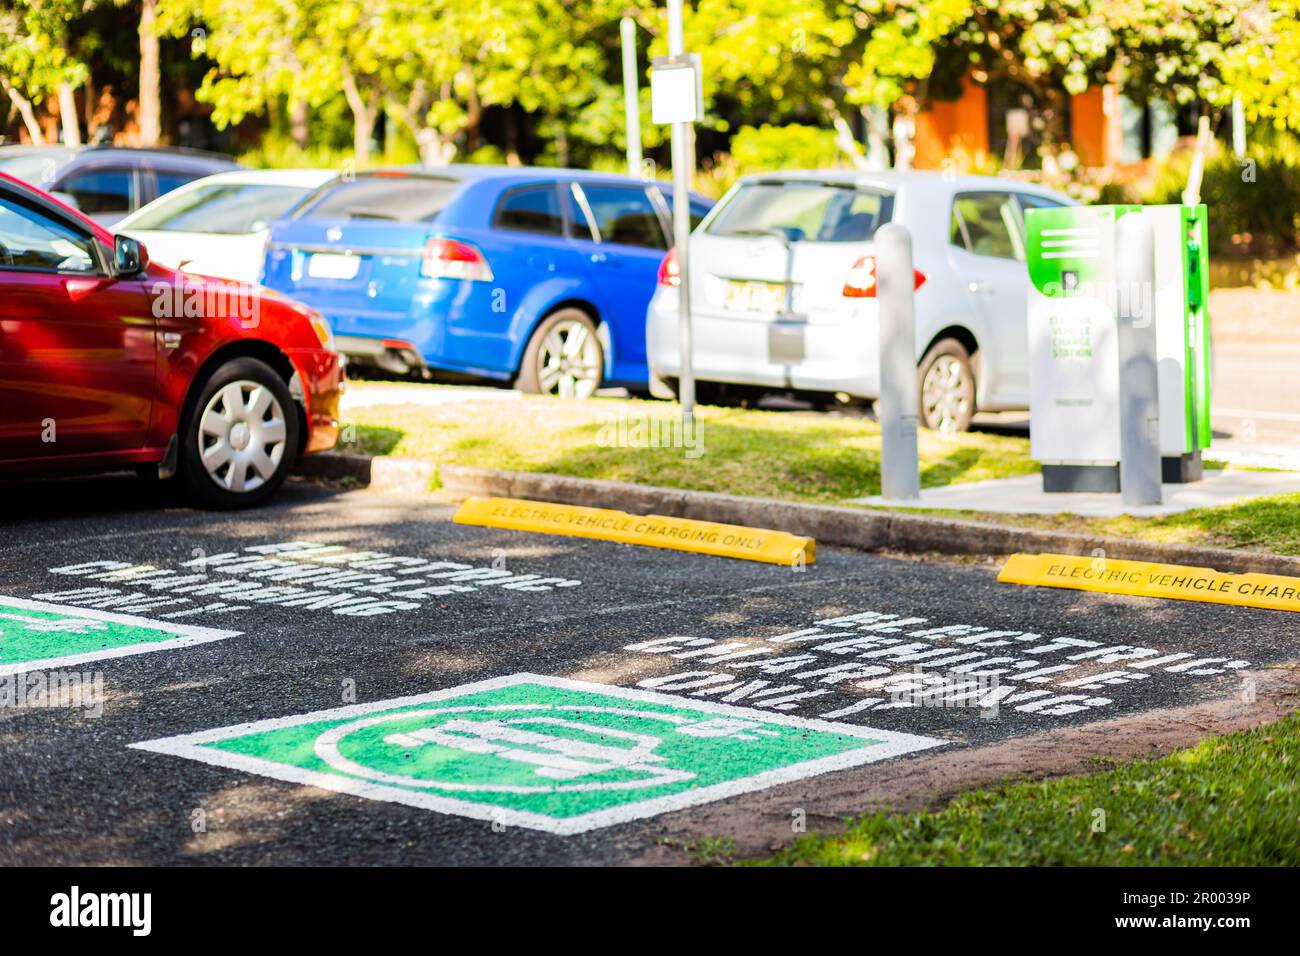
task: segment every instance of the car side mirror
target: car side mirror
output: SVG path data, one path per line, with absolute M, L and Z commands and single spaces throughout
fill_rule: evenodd
M 114 240 L 114 270 L 116 275 L 120 277 L 128 277 L 137 275 L 143 272 L 148 262 L 148 254 L 145 246 L 136 239 L 123 235 L 115 235 Z

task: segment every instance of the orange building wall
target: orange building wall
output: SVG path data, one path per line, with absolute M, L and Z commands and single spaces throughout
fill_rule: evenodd
M 1071 144 L 1082 166 L 1108 166 L 1112 158 L 1109 154 L 1109 142 L 1105 92 L 1102 87 L 1091 86 L 1081 94 L 1071 97 Z
M 962 95 L 954 101 L 934 101 L 916 117 L 914 166 L 920 169 L 941 169 L 945 160 L 957 153 L 965 153 L 972 156 L 988 153 L 988 98 L 986 88 L 968 77 L 964 82 Z M 1073 147 L 1083 166 L 1108 166 L 1118 160 L 1117 134 L 1119 120 L 1113 87 L 1091 87 L 1071 101 L 1071 138 Z
M 963 83 L 963 92 L 958 99 L 951 101 L 935 101 L 916 117 L 915 149 L 914 167 L 921 169 L 938 169 L 953 153 L 984 154 L 988 153 L 988 100 L 986 88 L 967 77 Z

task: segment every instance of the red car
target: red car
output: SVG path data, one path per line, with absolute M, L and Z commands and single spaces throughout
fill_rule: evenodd
M 318 313 L 266 289 L 178 273 L 148 261 L 146 250 L 135 240 L 113 234 L 44 193 L 0 173 L 0 478 L 136 469 L 143 476 L 181 480 L 201 505 L 236 508 L 261 502 L 281 484 L 298 455 L 334 447 L 343 370 L 327 323 Z

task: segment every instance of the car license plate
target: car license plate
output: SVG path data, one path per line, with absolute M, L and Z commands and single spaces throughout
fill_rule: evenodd
M 356 256 L 337 254 L 318 253 L 311 255 L 308 264 L 308 275 L 314 278 L 345 280 L 355 278 L 359 270 L 360 258 Z
M 785 308 L 786 288 L 783 284 L 756 282 L 729 281 L 724 292 L 724 307 L 732 311 L 767 313 L 779 313 Z

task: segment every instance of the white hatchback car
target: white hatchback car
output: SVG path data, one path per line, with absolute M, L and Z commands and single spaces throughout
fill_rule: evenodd
M 197 179 L 153 201 L 114 225 L 114 231 L 144 242 L 151 259 L 178 270 L 254 284 L 259 282 L 270 224 L 294 208 L 316 188 L 337 177 L 337 172 L 322 170 L 240 170 Z
M 871 401 L 879 397 L 878 337 L 873 235 L 885 222 L 899 222 L 911 231 L 918 285 L 915 304 L 916 350 L 923 426 L 949 431 L 966 430 L 976 410 L 1027 409 L 1029 392 L 1024 209 L 1073 205 L 1073 200 L 1045 188 L 1002 178 L 921 172 L 812 171 L 750 175 L 739 180 L 690 236 L 693 363 L 702 401 L 719 400 L 728 393 L 787 392 L 814 397 L 842 394 Z M 676 250 L 665 259 L 647 317 L 647 346 L 653 392 L 665 397 L 675 391 L 679 372 Z

